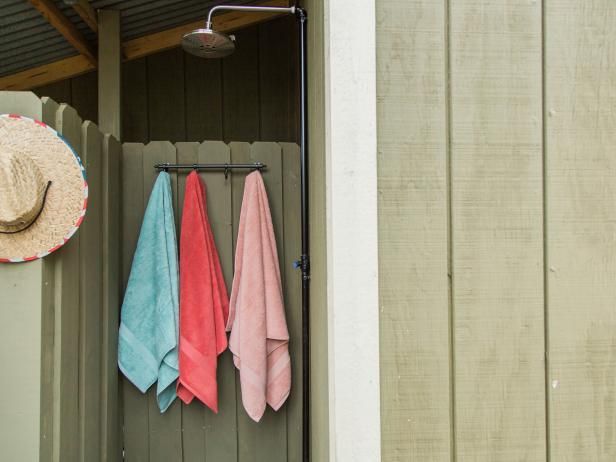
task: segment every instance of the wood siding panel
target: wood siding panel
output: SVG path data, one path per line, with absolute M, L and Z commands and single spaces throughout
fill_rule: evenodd
M 102 311 L 102 364 L 101 441 L 101 460 L 107 462 L 120 462 L 122 458 L 122 427 L 120 419 L 122 402 L 119 393 L 117 354 L 119 319 L 119 309 L 121 302 L 121 286 L 122 282 L 120 250 L 122 246 L 121 233 L 121 203 L 122 199 L 121 182 L 124 174 L 121 166 L 122 146 L 112 135 L 105 135 L 103 141 L 102 191 L 103 213 L 103 235 L 102 282 L 103 288 Z
M 121 132 L 123 142 L 138 142 L 145 143 L 150 140 L 149 133 L 149 119 L 148 115 L 149 111 L 148 86 L 148 70 L 146 58 L 143 58 L 126 63 L 122 66 L 121 73 L 122 88 L 121 89 L 121 100 L 122 114 L 121 119 L 122 127 Z
M 184 95 L 184 52 L 180 49 L 173 49 L 147 58 L 147 68 L 148 76 L 147 80 L 148 104 L 149 141 L 160 141 L 167 140 L 173 142 L 186 140 L 185 108 Z
M 241 389 L 238 372 L 237 384 L 238 446 L 238 462 L 263 461 L 278 462 L 287 461 L 286 412 L 288 402 L 276 413 L 268 406 L 264 415 L 260 422 L 256 423 L 247 414 L 241 402 Z M 284 246 L 282 161 L 280 144 L 259 142 L 251 145 L 244 143 L 233 143 L 231 151 L 232 161 L 236 163 L 260 161 L 267 165 L 267 169 L 263 171 L 263 179 L 266 186 L 276 241 L 280 267 L 282 268 L 285 260 Z M 234 229 L 238 229 L 240 216 L 235 214 L 241 210 L 245 174 L 234 174 L 234 188 L 240 185 L 242 193 L 234 191 L 234 200 L 233 204 L 234 216 Z M 298 400 L 301 396 L 296 395 L 294 390 L 292 395 Z M 291 358 L 293 367 L 297 363 Z M 234 147 L 240 147 L 239 154 Z M 296 293 L 294 297 L 299 297 L 301 293 Z M 235 158 L 238 153 L 240 158 Z
M 80 447 L 79 398 L 79 363 L 80 299 L 80 233 L 76 233 L 65 245 L 47 258 L 53 260 L 55 265 L 56 285 L 55 290 L 56 306 L 55 335 L 58 341 L 54 343 L 56 371 L 54 378 L 54 439 L 54 460 L 79 460 Z M 81 119 L 74 109 L 62 103 L 56 114 L 56 128 L 79 155 L 82 151 L 81 140 Z
M 181 410 L 181 403 L 178 399 L 161 415 L 156 398 L 156 387 L 152 386 L 146 394 L 148 400 L 149 442 L 149 462 L 182 461 Z M 166 162 L 176 163 L 177 159 L 176 149 L 174 145 L 167 141 L 151 142 L 145 146 L 143 154 L 143 188 L 144 202 L 147 206 L 152 188 L 159 173 L 154 168 L 154 164 Z M 177 209 L 177 179 L 176 175 L 171 175 L 171 184 L 174 214 Z
M 102 144 L 103 136 L 93 122 L 83 122 L 81 129 L 82 143 L 82 161 L 87 172 L 88 190 L 88 210 L 80 231 L 80 259 L 81 271 L 80 275 L 79 346 L 79 410 L 80 432 L 80 460 L 96 462 L 101 460 L 101 390 L 102 294 L 103 287 L 102 272 L 102 232 L 103 228 L 102 213 Z
M 455 440 L 457 459 L 481 461 L 506 460 L 545 461 L 544 338 L 543 278 L 541 78 L 541 3 L 496 0 L 469 0 L 450 3 L 451 153 L 452 301 L 455 390 Z
M 98 93 L 97 89 L 98 83 L 98 72 L 91 72 L 72 79 L 71 80 L 71 92 L 70 101 L 60 101 L 63 102 L 70 102 L 71 105 L 84 120 L 88 120 L 98 123 L 98 114 L 97 110 L 98 104 Z
M 549 370 L 548 381 L 549 403 L 550 454 L 552 461 L 616 461 L 616 222 L 616 119 L 615 115 L 616 61 L 616 4 L 609 0 L 584 1 L 557 0 L 546 2 L 545 58 L 546 88 L 544 113 L 546 126 L 546 229 L 547 251 L 546 273 L 549 328 Z
M 389 0 L 377 3 L 377 90 L 379 194 L 379 256 L 381 320 L 381 379 L 382 457 L 384 461 L 426 460 L 450 462 L 450 362 L 448 281 L 447 152 L 445 8 L 444 2 Z
M 216 59 L 204 59 L 185 53 L 185 83 L 186 117 L 186 140 L 200 141 L 205 140 L 219 140 L 223 138 L 222 83 L 222 60 Z
M 56 371 L 55 358 L 55 316 L 58 309 L 55 305 L 55 265 L 46 259 L 42 261 L 42 272 L 44 284 L 42 291 L 41 334 L 41 373 L 40 420 L 41 424 L 40 431 L 40 460 L 52 460 L 54 450 L 53 446 L 55 441 L 54 435 L 54 384 Z M 49 98 L 42 98 L 42 121 L 55 128 L 56 113 L 59 108 L 59 104 Z M 32 264 L 33 269 L 37 266 Z
M 123 287 L 122 294 L 125 291 L 145 209 L 143 173 L 143 144 L 137 143 L 128 143 L 123 145 L 122 168 L 122 272 Z M 145 399 L 136 387 L 121 375 L 123 406 L 122 410 L 123 420 L 123 427 L 124 457 L 127 462 L 149 462 L 149 429 L 147 399 Z
M 3 365 L 3 375 L 12 379 L 0 381 L 0 407 L 2 411 L 3 430 L 0 434 L 0 460 L 38 460 L 39 456 L 50 459 L 52 447 L 50 436 L 53 430 L 53 409 L 49 402 L 53 392 L 51 381 L 53 377 L 53 350 L 49 354 L 49 347 L 53 347 L 53 284 L 45 284 L 50 276 L 53 283 L 53 266 L 46 260 L 39 260 L 26 264 L 0 264 L 0 324 L 5 347 L 0 350 L 0 360 Z M 15 113 L 34 118 L 48 120 L 48 112 L 35 94 L 22 92 L 0 92 L 0 113 Z M 48 401 L 39 400 L 39 394 Z M 51 269 L 50 275 L 46 269 Z
M 232 141 L 247 141 L 251 142 L 260 139 L 259 81 L 258 50 L 259 42 L 258 27 L 252 27 L 236 33 L 237 42 L 244 44 L 231 55 L 223 60 L 223 140 L 227 142 Z
M 259 60 L 260 128 L 260 140 L 281 142 L 298 140 L 299 115 L 297 98 L 299 94 L 298 63 L 299 58 L 298 49 L 298 27 L 297 20 L 293 17 L 286 17 L 271 23 L 266 27 L 259 27 L 259 45 L 258 56 Z
M 236 388 L 235 369 L 230 351 L 226 350 L 219 358 L 217 374 L 218 384 L 219 414 L 215 415 L 209 409 L 205 409 L 204 417 L 206 444 L 206 462 L 214 462 L 220 460 L 235 462 L 238 456 L 238 439 L 237 408 L 242 404 L 236 401 Z M 205 171 L 200 174 L 206 188 L 208 215 L 222 267 L 228 292 L 230 295 L 233 275 L 233 246 L 232 235 L 233 231 L 232 214 L 232 186 L 231 177 L 226 178 L 220 172 L 210 171 Z M 224 163 L 231 162 L 231 154 L 229 146 L 219 141 L 206 141 L 199 146 L 198 155 L 198 163 Z
M 284 234 L 283 240 L 284 252 L 284 257 L 281 262 L 281 270 L 284 280 L 284 290 L 286 318 L 290 337 L 289 348 L 292 361 L 292 389 L 294 396 L 286 405 L 287 413 L 287 462 L 300 462 L 302 453 L 302 370 L 303 366 L 302 355 L 302 304 L 301 300 L 302 286 L 301 271 L 294 266 L 301 254 L 301 216 L 299 212 L 301 208 L 300 193 L 300 157 L 299 146 L 294 143 L 281 143 L 282 153 L 282 159 Z

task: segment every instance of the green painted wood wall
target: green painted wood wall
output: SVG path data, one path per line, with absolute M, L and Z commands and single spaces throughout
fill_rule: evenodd
M 237 38 L 237 51 L 225 60 L 207 60 L 194 57 L 177 48 L 122 64 L 122 142 L 146 142 L 159 140 L 177 141 L 199 141 L 207 139 L 230 141 L 257 141 L 298 142 L 298 104 L 299 92 L 297 72 L 298 64 L 296 22 L 293 17 L 284 17 L 239 31 L 235 34 Z M 90 73 L 35 89 L 36 94 L 72 105 L 84 119 L 97 121 L 97 72 Z
M 382 461 L 616 461 L 616 264 L 614 223 L 616 218 L 615 96 L 616 46 L 616 3 L 610 0 L 445 0 L 383 0 L 377 2 L 377 71 L 380 251 Z
M 218 369 L 219 413 L 215 414 L 195 399 L 189 406 L 177 400 L 162 416 L 158 410 L 154 388 L 144 395 L 125 379 L 122 386 L 125 461 L 217 462 L 284 462 L 301 460 L 301 278 L 293 263 L 300 253 L 299 180 L 299 150 L 297 144 L 264 142 L 253 143 L 233 142 L 227 145 L 219 141 L 207 141 L 203 143 L 183 142 L 174 145 L 169 142 L 133 143 L 124 144 L 123 166 L 122 237 L 122 278 L 126 284 L 144 212 L 156 174 L 153 164 L 161 162 L 182 163 L 242 163 L 260 161 L 269 166 L 263 174 L 268 194 L 277 241 L 284 288 L 285 306 L 290 335 L 290 349 L 292 364 L 292 391 L 289 399 L 277 413 L 268 408 L 261 422 L 255 423 L 249 419 L 242 405 L 239 379 L 228 351 L 221 356 Z M 208 210 L 228 289 L 232 285 L 234 247 L 238 227 L 245 172 L 236 171 L 226 179 L 222 172 L 205 172 L 201 174 L 207 191 Z M 183 207 L 186 172 L 171 173 L 178 231 Z

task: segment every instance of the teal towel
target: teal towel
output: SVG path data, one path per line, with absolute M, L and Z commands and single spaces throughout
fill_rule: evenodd
M 179 279 L 177 247 L 170 178 L 168 173 L 160 172 L 152 191 L 145 214 L 121 311 L 121 322 L 119 332 L 118 359 L 119 368 L 128 379 L 143 393 L 157 380 L 157 401 L 162 414 L 176 398 L 176 380 L 178 376 L 178 326 L 179 306 L 178 285 Z

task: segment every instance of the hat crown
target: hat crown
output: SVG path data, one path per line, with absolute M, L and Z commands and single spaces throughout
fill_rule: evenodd
M 18 230 L 28 226 L 38 215 L 43 205 L 46 186 L 46 182 L 41 171 L 34 160 L 27 154 L 14 151 L 6 146 L 2 146 L 0 153 L 0 231 L 9 232 Z

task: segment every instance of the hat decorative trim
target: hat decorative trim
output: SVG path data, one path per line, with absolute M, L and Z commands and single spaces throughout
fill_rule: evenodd
M 63 238 L 52 247 L 42 252 L 32 255 L 16 258 L 0 258 L 0 263 L 14 263 L 30 261 L 45 257 L 61 247 L 74 235 L 83 221 L 86 213 L 88 198 L 88 187 L 86 177 L 85 169 L 78 155 L 70 144 L 63 136 L 50 126 L 38 120 L 17 114 L 0 114 L 0 118 L 20 119 L 32 122 L 46 129 L 54 135 L 62 140 L 66 146 L 68 146 L 73 156 L 75 161 L 79 167 L 83 180 L 83 201 L 80 214 L 76 221 Z M 50 187 L 48 183 L 46 193 Z M 45 207 L 41 207 L 40 214 Z M 28 228 L 23 228 L 22 231 Z M 37 220 L 35 219 L 31 224 Z

